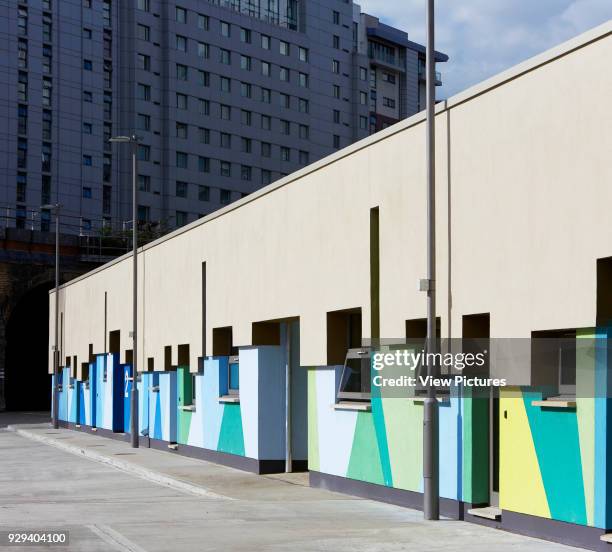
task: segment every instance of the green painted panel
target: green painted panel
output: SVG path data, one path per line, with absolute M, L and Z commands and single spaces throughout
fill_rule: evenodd
M 489 404 L 486 398 L 473 398 L 471 389 L 463 388 L 462 392 L 463 396 L 462 402 L 463 408 L 463 450 L 462 499 L 467 502 L 477 504 L 488 503 L 489 499 Z
M 422 446 L 423 406 L 408 399 L 400 398 L 383 398 L 382 403 L 386 428 L 386 438 L 394 487 L 422 493 Z
M 369 412 L 359 412 L 357 418 L 354 438 L 346 477 L 377 484 L 384 484 L 384 480 L 372 414 Z
M 387 439 L 387 431 L 385 425 L 384 411 L 381 396 L 376 396 L 373 389 L 371 403 L 373 420 L 374 424 L 382 470 L 385 486 L 393 487 L 393 481 Z M 379 392 L 376 394 L 380 395 L 379 388 L 375 388 Z
M 240 405 L 238 404 L 225 404 L 223 414 L 218 442 L 217 451 L 244 456 L 244 441 Z
M 319 443 L 318 426 L 317 394 L 316 375 L 316 369 L 308 369 L 308 393 L 307 397 L 308 407 L 308 466 L 310 470 L 316 471 L 320 471 Z
M 179 366 L 177 369 L 177 396 L 178 414 L 177 412 L 178 434 L 177 438 L 179 444 L 188 444 L 188 439 L 192 416 L 192 411 L 183 411 L 182 406 L 188 405 L 192 404 L 193 392 L 193 379 L 189 371 L 189 366 Z

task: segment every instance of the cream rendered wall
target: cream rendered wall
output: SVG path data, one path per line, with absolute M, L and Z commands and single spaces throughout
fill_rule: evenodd
M 492 337 L 522 337 L 537 329 L 591 326 L 595 323 L 595 259 L 612 255 L 612 224 L 608 215 L 612 201 L 612 110 L 606 99 L 612 97 L 612 73 L 604 70 L 612 56 L 612 21 L 465 92 L 437 106 L 437 268 L 438 312 L 442 317 L 443 335 L 461 336 L 461 315 L 490 311 Z M 252 322 L 299 315 L 302 365 L 326 364 L 326 311 L 355 307 L 363 308 L 363 336 L 369 336 L 369 208 L 380 207 L 381 336 L 403 338 L 405 319 L 425 317 L 425 296 L 415 285 L 426 273 L 425 124 L 421 113 L 325 159 L 230 206 L 145 247 L 139 255 L 139 356 L 141 370 L 152 356 L 157 370 L 164 368 L 164 346 L 172 345 L 173 363 L 177 363 L 177 345 L 189 343 L 192 371 L 201 352 L 201 262 L 207 261 L 207 355 L 212 353 L 212 328 L 232 325 L 235 345 L 250 345 Z M 65 321 L 65 353 L 86 361 L 89 342 L 97 353 L 104 352 L 104 291 L 108 292 L 108 331 L 120 329 L 122 354 L 131 347 L 131 258 L 126 256 L 61 287 Z

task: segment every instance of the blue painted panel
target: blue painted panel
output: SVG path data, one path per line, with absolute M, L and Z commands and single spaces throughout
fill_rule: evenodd
M 127 433 L 130 428 L 131 406 L 131 393 L 133 382 L 129 381 L 132 376 L 132 366 L 127 364 L 122 366 L 120 382 L 121 380 L 121 385 L 116 387 L 119 392 L 120 390 L 119 396 L 123 403 L 123 431 Z M 146 399 L 141 394 L 139 397 L 140 401 Z
M 97 389 L 97 367 L 96 363 L 90 363 L 89 368 L 89 406 L 90 414 L 88 422 L 88 426 L 96 427 L 96 415 L 97 407 L 96 409 Z

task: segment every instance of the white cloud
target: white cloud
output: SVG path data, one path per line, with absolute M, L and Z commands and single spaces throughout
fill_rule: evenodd
M 438 0 L 436 4 L 436 48 L 450 55 L 450 61 L 440 66 L 443 76 L 442 96 L 449 96 L 606 21 L 612 17 L 612 0 Z M 357 0 L 363 11 L 379 17 L 384 22 L 407 31 L 411 40 L 424 43 L 426 0 Z

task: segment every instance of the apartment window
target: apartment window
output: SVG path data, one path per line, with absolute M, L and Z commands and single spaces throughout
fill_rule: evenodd
M 147 223 L 150 219 L 150 207 L 148 206 L 138 205 L 138 209 L 137 213 L 138 221 Z
M 290 45 L 288 42 L 284 41 L 280 40 L 282 41 L 279 41 L 279 51 L 281 55 L 288 56 L 290 55 Z
M 261 118 L 261 128 L 265 130 L 271 130 L 271 117 L 266 115 L 262 115 Z
M 245 126 L 251 126 L 252 124 L 252 112 L 247 110 L 241 110 L 241 124 Z
M 19 7 L 18 10 L 18 34 L 23 35 L 27 35 L 28 27 L 28 13 L 27 8 Z
M 44 77 L 42 83 L 42 103 L 44 107 L 50 107 L 52 99 L 52 82 L 50 78 Z
M 82 197 L 87 199 L 91 199 L 92 197 L 92 188 L 90 187 L 83 187 L 82 190 Z
M 395 108 L 396 106 L 396 100 L 392 98 L 384 97 L 383 98 L 383 106 L 390 108 Z
M 262 34 L 261 37 L 261 46 L 263 49 L 270 50 L 271 40 L 271 38 L 267 35 Z
M 340 111 L 338 110 L 333 110 L 333 121 L 335 124 L 339 124 L 340 122 Z
M 105 185 L 103 187 L 103 214 L 111 214 L 111 206 L 112 190 L 111 186 Z
M 52 8 L 52 4 L 51 0 L 42 0 L 42 8 L 45 10 L 51 10 Z
M 290 81 L 290 72 L 289 68 L 281 67 L 279 73 L 279 77 L 281 81 L 288 82 Z
M 246 43 L 251 43 L 251 30 L 249 29 L 241 28 L 240 35 L 241 42 Z
M 18 133 L 23 135 L 27 134 L 27 129 L 28 109 L 26 105 L 18 105 Z
M 187 216 L 188 218 L 187 212 L 181 211 L 176 211 L 175 216 L 176 227 L 180 227 L 186 225 L 187 223 Z
M 85 59 L 83 61 L 83 69 L 87 71 L 92 71 L 93 69 L 93 65 L 91 60 Z
M 251 62 L 251 57 L 245 55 L 241 55 L 240 58 L 240 65 L 241 69 L 250 71 L 252 63 Z
M 360 80 L 365 81 L 367 81 L 368 77 L 368 72 L 367 68 L 363 67 L 360 67 L 359 73 L 360 75 Z
M 138 0 L 138 1 L 137 5 L 139 10 L 148 12 L 150 9 L 150 1 L 148 0 Z
M 82 127 L 84 135 L 85 134 L 90 134 L 90 136 L 93 132 L 93 127 L 91 123 L 85 122 L 84 122 Z
M 299 125 L 299 137 L 302 139 L 309 139 L 309 127 L 306 125 Z
M 270 63 L 263 61 L 261 63 L 261 74 L 264 76 L 270 76 Z
M 91 230 L 92 228 L 92 224 L 91 220 L 86 218 L 82 218 L 81 220 L 81 224 L 82 230 L 87 231 Z
M 139 83 L 137 85 L 137 97 L 139 100 L 150 101 L 151 99 L 151 89 L 150 85 Z
M 267 157 L 267 158 L 271 157 L 271 144 L 267 142 L 261 142 L 261 156 L 263 157 Z
M 210 104 L 209 100 L 201 99 L 199 101 L 199 110 L 200 114 L 205 115 L 209 115 L 210 113 Z
M 138 54 L 137 58 L 138 60 L 138 65 L 139 69 L 146 71 L 150 71 L 150 66 L 151 60 L 150 56 L 143 54 Z
M 340 136 L 338 135 L 333 135 L 333 146 L 335 149 L 339 149 L 340 147 Z
M 112 158 L 111 155 L 105 154 L 103 157 L 103 181 L 108 183 L 111 179 Z
M 281 160 L 284 161 L 290 161 L 290 148 L 283 146 L 281 146 L 280 150 L 281 156 Z
M 83 7 L 87 8 L 91 8 L 91 0 L 84 0 L 82 1 Z
M 26 139 L 20 138 L 17 145 L 18 151 L 18 168 L 26 168 L 27 164 L 27 159 L 28 145 Z
M 308 165 L 309 163 L 309 152 L 307 151 L 300 150 L 299 153 L 299 163 L 304 166 Z
M 176 6 L 175 12 L 175 16 L 176 22 L 185 24 L 187 20 L 187 13 L 186 9 L 182 8 L 183 7 Z
M 184 109 L 184 110 L 188 109 L 188 96 L 184 94 L 180 93 L 176 93 L 176 105 L 178 109 Z
M 210 54 L 210 49 L 209 44 L 200 42 L 199 44 L 198 42 L 198 56 L 201 58 L 208 59 Z
M 267 185 L 271 183 L 272 178 L 271 171 L 264 169 L 262 169 L 261 174 L 262 185 Z
M 203 87 L 207 87 L 210 86 L 210 73 L 207 71 L 198 70 L 198 81 L 199 85 Z
M 362 105 L 367 105 L 367 93 L 362 91 L 359 93 L 360 103 Z
M 220 24 L 221 35 L 229 38 L 231 35 L 231 27 L 229 23 L 227 22 L 221 21 Z
M 231 120 L 231 107 L 227 105 L 221 104 L 220 107 L 220 118 L 224 120 Z
M 200 156 L 198 158 L 198 169 L 200 172 L 204 172 L 206 173 L 210 172 L 210 160 L 208 157 Z
M 20 173 L 17 175 L 16 202 L 26 203 L 26 196 L 27 178 L 26 174 Z
M 396 82 L 396 77 L 394 74 L 386 72 L 382 72 L 382 80 L 391 84 L 395 84 Z
M 227 93 L 231 92 L 231 79 L 230 79 L 226 77 L 220 77 L 220 88 L 222 92 L 226 92 Z
M 210 201 L 210 190 L 209 186 L 203 185 L 199 185 L 198 190 L 198 197 L 199 201 L 206 201 L 206 202 Z
M 359 119 L 359 125 L 360 129 L 365 130 L 367 129 L 368 121 L 367 117 L 365 116 L 360 116 Z
M 209 129 L 200 127 L 198 130 L 199 138 L 200 143 L 209 144 L 210 142 L 210 131 Z
M 188 136 L 188 125 L 185 123 L 180 122 L 176 122 L 176 136 L 177 138 L 186 139 Z
M 340 63 L 339 61 L 334 59 L 333 61 L 332 59 L 332 72 L 336 74 L 339 74 L 340 72 Z
M 338 25 L 340 24 L 340 14 L 339 12 L 334 10 L 332 20 L 333 20 L 333 24 Z
M 187 81 L 188 79 L 188 67 L 185 65 L 180 64 L 176 64 L 176 77 L 178 80 Z
M 16 223 L 16 228 L 21 229 L 25 229 L 27 214 L 25 206 L 17 205 L 15 213 L 16 218 L 15 225 Z
M 150 159 L 150 146 L 146 145 L 139 144 L 137 149 L 138 159 L 138 160 L 143 161 L 149 161 Z
M 83 28 L 83 38 L 87 40 L 91 40 L 92 38 L 92 30 L 89 28 Z
M 184 152 L 178 152 L 177 150 L 176 155 L 176 166 L 177 168 L 186 169 L 188 168 L 188 154 Z
M 150 130 L 150 123 L 151 119 L 149 115 L 140 113 L 138 114 L 137 115 L 137 127 L 139 130 L 148 131 Z
M 180 51 L 185 52 L 187 51 L 187 38 L 183 36 L 179 35 L 176 35 L 176 39 L 175 41 L 176 45 L 176 49 Z
M 232 176 L 231 175 L 231 163 L 226 161 L 222 161 L 220 164 L 220 172 L 221 176 L 228 177 Z
M 88 91 L 83 91 L 82 96 L 83 102 L 90 103 L 94 100 L 93 99 L 92 92 Z
M 51 199 L 51 177 L 47 175 L 42 175 L 41 202 L 42 204 L 46 204 L 50 203 Z
M 247 98 L 251 98 L 252 96 L 252 85 L 249 83 L 241 82 L 241 96 Z
M 24 102 L 28 102 L 28 73 L 20 71 L 18 75 L 18 100 Z M 46 97 L 44 88 L 43 91 L 43 105 L 49 106 L 51 102 L 51 98 L 50 89 Z M 46 81 L 43 78 L 43 87 Z M 50 81 L 48 82 L 49 86 L 50 86 Z
M 245 153 L 251 153 L 252 149 L 252 140 L 249 138 L 242 137 L 244 138 L 241 138 L 241 151 Z
M 220 132 L 220 146 L 224 148 L 231 148 L 231 134 L 222 132 L 221 134 Z
M 299 60 L 303 62 L 308 62 L 309 55 L 308 54 L 308 49 L 307 49 L 303 47 L 299 47 L 298 52 L 299 56 Z
M 175 191 L 177 197 L 186 198 L 187 198 L 188 190 L 188 183 L 183 181 L 176 181 L 176 187 Z
M 230 203 L 231 201 L 231 191 L 226 189 L 221 189 L 220 192 L 220 203 L 226 205 Z
M 340 37 L 337 35 L 333 35 L 333 48 L 338 49 L 340 49 Z
M 142 24 L 137 24 L 137 37 L 141 40 L 146 41 L 150 41 L 150 27 Z
M 281 132 L 285 135 L 290 135 L 290 122 L 286 120 L 282 120 L 280 121 L 281 125 Z
M 52 19 L 50 14 L 43 14 L 42 33 L 43 41 L 48 42 L 52 42 Z
M 299 75 L 299 86 L 301 87 L 308 88 L 308 74 L 307 74 L 300 72 Z
M 28 44 L 27 40 L 23 39 L 18 39 L 18 65 L 20 69 L 26 69 L 28 64 Z
M 208 31 L 209 29 L 209 16 L 200 14 L 198 16 L 198 26 L 200 29 Z
M 42 119 L 42 134 L 43 140 L 51 140 L 52 122 L 52 115 L 51 111 L 47 110 L 43 110 Z
M 52 147 L 50 143 L 43 142 L 42 147 L 42 157 L 41 168 L 43 172 L 50 172 L 51 168 L 51 163 Z M 85 157 L 89 157 L 89 165 L 91 165 L 91 156 L 83 156 L 83 162 L 87 165 Z
M 261 88 L 261 98 L 262 102 L 267 103 L 271 103 L 271 93 L 270 89 L 265 88 Z
M 231 53 L 229 50 L 225 49 L 220 49 L 220 61 L 222 64 L 229 65 L 231 64 Z
M 298 108 L 301 113 L 308 113 L 309 111 L 309 103 L 307 99 L 300 98 L 298 102 Z
M 108 27 L 110 27 L 112 22 L 111 17 L 111 1 L 113 0 L 103 0 L 102 8 L 103 16 L 103 24 Z
M 138 189 L 139 191 L 150 192 L 151 186 L 151 178 L 149 175 L 145 175 L 139 174 L 137 179 L 138 183 Z
M 279 97 L 279 105 L 284 108 L 289 109 L 290 107 L 290 96 L 286 94 L 280 92 Z
M 83 165 L 86 166 L 92 166 L 92 156 L 90 155 L 83 155 Z
M 333 93 L 333 97 L 337 99 L 339 99 L 341 94 L 339 85 L 333 85 L 332 91 Z
M 252 170 L 251 166 L 241 165 L 241 180 L 247 181 L 251 181 L 252 179 Z

